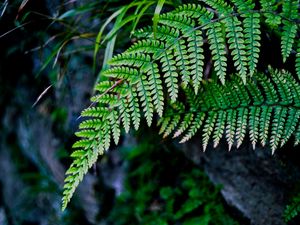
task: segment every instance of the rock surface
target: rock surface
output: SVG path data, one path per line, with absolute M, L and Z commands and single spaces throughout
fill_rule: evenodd
M 271 156 L 271 150 L 259 148 L 253 150 L 250 144 L 242 146 L 241 149 L 228 152 L 226 145 L 220 146 L 216 149 L 211 148 L 203 153 L 199 143 L 186 144 L 183 149 L 188 158 L 189 158 L 198 165 L 202 166 L 213 183 L 222 185 L 221 193 L 228 205 L 234 208 L 236 212 L 239 212 L 246 224 L 257 225 L 282 225 L 286 224 L 283 219 L 283 212 L 289 200 L 290 194 L 293 189 L 296 182 L 300 180 L 299 168 L 296 166 L 292 166 L 291 162 L 285 162 L 276 154 Z M 298 224 L 296 220 L 294 224 Z M 284 149 L 280 151 L 284 152 Z

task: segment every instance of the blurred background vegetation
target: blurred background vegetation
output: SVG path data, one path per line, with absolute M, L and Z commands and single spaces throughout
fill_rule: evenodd
M 74 138 L 73 134 L 81 120 L 80 111 L 89 106 L 89 98 L 92 94 L 94 84 L 100 79 L 99 72 L 107 67 L 106 62 L 113 54 L 121 52 L 136 40 L 130 34 L 139 27 L 153 24 L 152 19 L 156 17 L 155 10 L 165 12 L 187 1 L 160 1 L 141 0 L 137 1 L 105 0 L 22 0 L 1 0 L 0 8 L 0 134 L 0 225 L 36 225 L 141 224 L 176 224 L 180 225 L 231 224 L 251 224 L 248 220 L 225 201 L 220 193 L 222 186 L 211 183 L 204 170 L 185 157 L 178 147 L 167 141 L 159 141 L 160 137 L 144 134 L 153 133 L 145 126 L 138 134 L 123 135 L 121 147 L 112 150 L 101 159 L 84 179 L 66 212 L 61 212 L 61 194 L 65 170 L 70 164 L 69 156 Z M 292 187 L 297 190 L 297 185 Z

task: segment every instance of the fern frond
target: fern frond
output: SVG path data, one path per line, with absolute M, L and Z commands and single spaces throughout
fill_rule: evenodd
M 244 36 L 242 32 L 243 30 L 241 26 L 241 22 L 235 17 L 230 17 L 226 19 L 225 18 L 226 25 L 226 29 L 229 46 L 229 49 L 231 49 L 235 67 L 237 68 L 239 74 L 242 79 L 243 82 L 246 83 L 247 71 L 247 67 L 246 48 L 244 42 Z
M 163 43 L 157 40 L 140 40 L 132 45 L 132 46 L 125 51 L 125 53 L 132 53 L 137 54 L 135 53 L 152 54 L 157 58 L 161 55 L 159 54 L 165 50 L 165 47 Z
M 300 112 L 298 95 L 300 86 L 299 82 L 294 79 L 291 74 L 285 71 L 279 72 L 280 71 L 270 69 L 270 75 L 257 74 L 244 85 L 240 78 L 234 78 L 231 82 L 227 82 L 225 86 L 220 86 L 213 82 L 203 82 L 204 90 L 196 96 L 189 91 L 185 92 L 189 100 L 189 107 L 185 109 L 188 110 L 178 127 L 174 137 L 183 136 L 180 142 L 188 140 L 200 129 L 202 130 L 203 144 L 204 151 L 210 138 L 213 136 L 214 146 L 217 146 L 224 133 L 230 150 L 236 141 L 237 148 L 241 145 L 247 134 L 249 128 L 249 136 L 254 149 L 259 141 L 263 146 L 269 141 L 273 153 L 278 146 L 284 145 L 296 131 L 299 127 Z M 201 123 L 194 122 L 199 114 L 200 114 L 205 126 L 201 129 Z M 299 138 L 297 135 L 295 143 L 299 143 L 300 133 L 299 131 Z
M 259 127 L 260 125 L 259 131 L 260 129 L 260 137 L 261 145 L 264 146 L 265 146 L 268 138 L 270 122 L 271 118 L 272 111 L 272 107 L 266 106 L 262 106 L 262 110 L 260 119 L 259 123 L 260 123 Z
M 284 212 L 284 215 L 283 215 L 286 222 L 288 222 L 290 221 L 298 215 L 300 211 L 300 194 L 298 193 L 293 196 L 290 204 L 288 205 L 287 206 Z
M 100 141 L 100 145 L 95 139 L 94 141 L 90 140 L 89 141 L 87 145 L 85 144 L 85 150 L 81 151 L 77 150 L 73 156 L 72 155 L 74 161 L 73 162 L 70 167 L 66 172 L 67 178 L 66 176 L 65 182 L 62 203 L 62 209 L 64 210 L 74 193 L 76 188 L 81 181 L 82 181 L 84 174 L 86 174 L 89 168 L 97 161 L 98 155 L 99 155 L 103 154 L 104 150 L 104 148 Z M 82 146 L 83 142 L 81 140 L 80 145 Z M 79 146 L 78 143 L 77 146 Z
M 281 74 L 277 71 L 271 71 L 272 76 L 273 80 L 277 87 L 276 90 L 278 90 L 279 95 L 281 100 L 281 104 L 286 105 L 291 104 L 293 100 L 292 94 L 291 94 L 289 85 L 287 85 L 287 77 L 286 79 L 284 75 L 283 77 L 281 72 Z
M 252 97 L 253 105 L 258 105 L 262 104 L 262 103 L 264 100 L 263 96 L 260 90 L 260 89 L 257 88 L 256 85 L 250 82 L 247 86 L 246 88 L 247 88 L 250 95 Z
M 214 129 L 214 125 L 216 120 L 217 114 L 215 111 L 213 111 L 208 114 L 208 119 L 207 117 L 206 122 L 203 129 L 203 135 L 202 139 L 203 151 L 205 151 L 209 141 L 211 135 Z
M 141 116 L 139 103 L 138 98 L 138 94 L 135 92 L 134 91 L 132 87 L 129 87 L 129 89 L 130 93 L 128 97 L 129 99 L 129 107 L 131 110 L 131 117 L 135 130 L 139 130 L 138 129 L 140 125 L 140 122 Z
M 160 16 L 160 18 L 159 23 L 163 24 L 167 26 L 179 29 L 184 33 L 187 33 L 192 30 L 195 26 L 195 21 L 184 15 L 176 14 L 172 13 L 168 13 Z
M 148 72 L 146 69 L 145 73 L 146 71 L 148 74 L 149 79 L 148 80 L 148 84 L 149 84 L 154 106 L 159 116 L 162 116 L 163 112 L 164 104 L 164 100 L 162 83 L 159 72 L 157 64 L 153 63 L 149 66 Z
M 162 131 L 159 132 L 164 134 L 163 135 L 164 138 L 168 136 L 175 130 L 177 126 L 180 121 L 181 117 L 180 115 L 175 115 L 170 122 L 166 128 Z
M 187 132 L 187 133 L 182 139 L 180 142 L 181 143 L 183 143 L 187 141 L 196 134 L 197 131 L 201 126 L 205 117 L 205 114 L 203 113 L 197 113 L 195 118 L 192 123 L 192 124 Z M 178 136 L 175 133 L 174 137 Z M 181 130 L 180 132 L 182 132 Z M 179 133 L 178 135 L 180 135 Z
M 100 155 L 110 148 L 112 139 L 116 145 L 119 141 L 122 131 L 129 132 L 132 126 L 138 131 L 143 117 L 150 127 L 157 114 L 159 118 L 160 132 L 163 136 L 181 137 L 180 142 L 186 142 L 202 129 L 203 149 L 207 147 L 211 138 L 215 148 L 224 135 L 230 149 L 235 145 L 239 147 L 248 134 L 254 148 L 259 142 L 263 145 L 269 143 L 273 152 L 288 141 L 295 133 L 295 144 L 300 143 L 300 83 L 288 72 L 270 70 L 269 74 L 259 74 L 255 72 L 259 58 L 260 44 L 260 18 L 266 18 L 266 25 L 279 31 L 284 62 L 293 50 L 297 29 L 294 24 L 299 20 L 298 8 L 299 0 L 283 0 L 282 13 L 278 12 L 277 0 L 260 0 L 261 10 L 250 0 L 202 0 L 202 5 L 191 4 L 183 5 L 172 12 L 160 15 L 154 36 L 152 27 L 139 29 L 135 35 L 141 39 L 136 42 L 123 53 L 113 57 L 110 61 L 111 68 L 101 73 L 107 79 L 95 85 L 96 95 L 91 98 L 93 104 L 81 113 L 87 119 L 80 124 L 77 134 L 80 140 L 74 143 L 73 161 L 65 179 L 63 209 L 68 203 L 80 181 Z M 222 85 L 215 81 L 204 79 L 205 58 L 209 50 L 211 55 L 212 70 Z M 238 76 L 226 79 L 227 62 L 232 62 Z M 296 60 L 296 71 L 300 78 L 300 42 L 298 42 Z M 209 64 L 205 71 L 210 71 Z
M 174 133 L 173 138 L 180 136 L 190 125 L 192 122 L 194 118 L 194 114 L 192 113 L 187 113 L 184 117 L 181 123 L 178 127 L 177 131 Z
M 300 125 L 298 125 L 297 130 L 295 136 L 295 146 L 299 144 L 300 142 Z
M 226 111 L 222 111 L 222 110 L 218 112 L 218 118 L 216 123 L 215 128 L 213 135 L 214 148 L 216 148 L 218 145 L 223 135 L 225 126 L 226 118 Z
M 211 51 L 212 57 L 213 62 L 214 60 L 214 66 L 216 73 L 220 80 L 224 85 L 225 81 L 226 71 L 227 61 L 225 47 L 225 39 L 222 32 L 221 23 L 219 22 L 215 22 L 217 23 L 211 23 L 209 24 L 205 27 L 208 39 L 209 44 L 210 44 L 209 48 Z
M 151 126 L 152 122 L 153 115 L 154 111 L 154 107 L 152 101 L 151 92 L 151 88 L 146 76 L 144 75 L 140 75 L 140 78 L 138 83 L 137 86 L 138 95 L 143 109 L 148 126 Z
M 256 144 L 258 140 L 259 132 L 259 125 L 261 114 L 260 116 L 261 108 L 259 107 L 254 106 L 250 108 L 249 125 L 249 130 L 250 140 L 252 144 L 253 149 L 257 148 L 256 147 Z
M 119 142 L 120 137 L 121 133 L 120 126 L 120 122 L 118 116 L 118 114 L 115 110 L 113 113 L 112 111 L 110 118 L 109 116 L 110 122 L 111 127 L 112 125 L 112 134 L 114 141 L 115 144 L 117 145 Z M 109 149 L 109 146 L 108 147 Z
M 192 84 L 196 94 L 197 94 L 199 89 L 200 83 L 203 77 L 204 56 L 203 51 L 204 53 L 203 47 L 202 49 L 203 41 L 202 34 L 200 31 L 196 30 L 190 34 L 187 40 L 188 44 L 188 48 L 187 51 L 188 55 L 188 59 L 190 63 L 190 73 L 192 77 Z M 189 80 L 183 77 L 183 81 L 186 86 L 188 82 L 185 82 L 185 80 Z
M 213 13 L 208 10 L 204 7 L 200 5 L 196 4 L 185 4 L 180 6 L 172 12 L 175 14 L 181 15 L 195 19 L 196 19 L 201 23 L 205 24 L 209 21 L 211 21 L 213 17 Z M 207 22 L 202 22 L 205 21 Z
M 267 104 L 276 104 L 274 103 L 278 102 L 278 95 L 276 89 L 272 83 L 267 77 L 262 74 L 260 74 L 257 78 L 260 83 L 261 83 L 263 90 L 264 88 L 264 94 L 265 92 Z
M 260 0 L 261 7 L 264 13 L 265 12 L 264 16 L 266 17 L 266 18 L 265 22 L 272 28 L 277 28 L 281 23 L 281 16 L 271 12 L 276 12 L 278 9 L 278 5 L 276 0 Z
M 274 119 L 272 123 L 272 127 L 270 143 L 271 148 L 272 150 L 272 154 L 275 151 L 282 137 L 284 125 L 286 118 L 287 112 L 288 112 L 287 108 L 279 107 L 277 107 L 275 108 Z
M 285 62 L 288 57 L 289 56 L 293 46 L 294 40 L 296 36 L 297 29 L 297 25 L 291 22 L 284 20 L 283 23 L 283 30 L 281 38 L 281 50 L 283 58 L 283 62 Z
M 204 2 L 213 8 L 217 10 L 217 12 L 221 14 L 221 17 L 224 17 L 224 21 L 226 33 L 226 37 L 228 40 L 229 48 L 231 51 L 232 56 L 234 61 L 234 66 L 237 68 L 238 72 L 244 83 L 246 82 L 247 68 L 247 62 L 244 40 L 243 30 L 241 26 L 241 23 L 237 17 L 230 16 L 233 12 L 233 7 L 227 4 L 225 1 L 221 0 L 206 0 L 202 2 Z
M 189 58 L 187 48 L 185 41 L 181 40 L 179 40 L 175 46 L 174 51 L 175 59 L 177 68 L 179 69 L 181 76 L 182 74 L 182 79 L 184 86 L 187 86 L 191 79 L 190 76 L 191 76 L 190 67 L 191 61 L 190 63 Z M 199 81 L 198 82 L 199 84 Z
M 151 58 L 150 55 L 146 54 L 137 53 L 135 54 L 125 53 L 114 56 L 109 62 L 109 64 L 112 66 L 133 66 L 138 68 L 142 67 L 145 63 L 149 63 L 151 62 Z
M 290 108 L 288 112 L 287 119 L 283 128 L 284 132 L 285 132 L 282 138 L 281 143 L 281 147 L 286 143 L 294 132 L 295 132 L 296 126 L 299 120 L 300 116 L 300 111 L 297 110 L 293 108 Z
M 179 36 L 180 31 L 176 28 L 171 27 L 163 25 L 159 25 L 161 26 L 157 26 L 156 35 L 155 34 L 155 39 L 163 41 L 167 40 L 167 42 L 171 43 L 172 41 L 174 42 Z M 145 27 L 138 30 L 134 33 L 134 36 L 138 38 L 149 38 L 154 39 L 153 28 L 152 26 L 147 26 L 149 27 Z
M 300 41 L 298 41 L 298 43 L 296 55 L 296 65 L 295 63 L 296 72 L 299 80 L 300 78 Z
M 253 11 L 255 6 L 255 5 L 251 0 L 245 1 L 235 0 L 233 1 L 236 6 L 237 6 L 238 10 L 238 11 L 243 19 L 244 34 L 245 40 L 246 52 L 250 75 L 251 76 L 254 72 L 255 71 L 259 56 L 260 48 L 260 33 L 261 35 L 260 28 L 260 14 Z
M 251 101 L 250 99 L 251 93 L 249 94 L 245 86 L 243 85 L 242 84 L 239 79 L 233 78 L 232 83 L 233 84 L 228 87 L 232 90 L 229 91 L 233 94 L 231 96 L 230 94 L 232 101 L 230 102 L 232 102 L 231 104 L 235 106 L 239 104 L 241 104 L 241 106 L 245 106 L 249 105 L 250 101 Z M 251 82 L 247 83 L 250 84 L 250 83 Z
M 235 110 L 231 109 L 230 108 L 227 112 L 227 117 L 226 134 L 226 138 L 229 148 L 230 151 L 231 149 L 231 148 L 234 142 L 235 133 L 236 125 L 236 117 L 237 112 Z
M 243 141 L 245 137 L 246 133 L 247 123 L 248 113 L 248 109 L 246 108 L 239 108 L 238 110 L 237 125 L 236 136 L 237 144 L 237 148 L 239 148 Z
M 228 4 L 228 3 L 223 0 L 200 0 L 202 1 L 206 4 L 213 8 L 214 9 L 216 9 L 218 13 L 224 16 L 225 14 L 225 16 L 231 13 L 233 9 L 231 8 L 233 7 Z
M 289 55 L 292 49 L 297 30 L 297 24 L 291 21 L 291 20 L 296 19 L 299 17 L 298 9 L 299 5 L 299 0 L 290 0 L 288 1 L 283 1 L 282 10 L 282 15 L 289 20 L 283 20 L 283 31 L 281 37 L 281 49 L 283 58 L 283 62 L 285 62 Z
M 194 30 L 195 22 L 191 19 L 185 16 L 178 14 L 171 13 L 161 17 L 160 23 L 180 30 L 185 38 L 187 38 L 187 45 L 182 39 L 173 40 L 173 46 L 175 57 L 176 65 L 179 69 L 181 73 L 182 77 L 183 85 L 186 86 L 191 80 L 196 94 L 198 92 L 201 80 L 202 80 L 203 72 L 204 58 L 202 46 L 203 44 L 202 32 L 198 30 Z
M 167 129 L 172 118 L 168 116 L 164 116 L 166 117 L 161 117 L 157 124 L 157 126 L 160 126 L 159 134 L 163 134 L 166 130 Z

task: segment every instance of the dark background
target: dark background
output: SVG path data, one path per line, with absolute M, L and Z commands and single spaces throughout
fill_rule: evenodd
M 68 41 L 58 56 L 54 67 L 55 56 L 59 46 L 70 36 L 86 32 L 97 33 L 101 25 L 112 12 L 130 1 L 74 1 L 66 2 L 58 0 L 52 1 L 42 0 L 38 1 L 30 0 L 20 9 L 21 1 L 9 1 L 4 11 L 5 1 L 1 1 L 3 14 L 0 18 L 0 167 L 0 225 L 20 224 L 24 225 L 71 224 L 116 224 L 107 219 L 115 203 L 115 196 L 126 189 L 124 182 L 130 168 L 137 168 L 149 161 L 142 157 L 138 163 L 127 158 L 125 154 L 144 140 L 141 134 L 123 136 L 120 149 L 113 149 L 103 157 L 84 179 L 66 212 L 61 212 L 61 196 L 65 170 L 70 164 L 71 147 L 75 140 L 74 134 L 80 121 L 80 112 L 90 104 L 89 99 L 98 76 L 103 58 L 103 47 L 98 55 L 96 70 L 93 70 L 93 51 L 94 37 Z M 284 224 L 282 214 L 291 197 L 298 193 L 300 172 L 298 148 L 289 143 L 272 157 L 269 149 L 259 149 L 252 151 L 250 143 L 245 143 L 240 150 L 228 151 L 224 144 L 216 150 L 209 149 L 204 155 L 196 139 L 195 139 L 187 145 L 181 145 L 157 142 L 158 149 L 169 152 L 174 147 L 179 155 L 156 156 L 162 167 L 166 166 L 165 160 L 173 160 L 172 168 L 181 167 L 186 171 L 198 168 L 206 174 L 214 185 L 221 184 L 220 204 L 224 206 L 226 213 L 241 224 Z M 55 22 L 53 18 L 66 12 L 90 4 L 96 4 L 93 9 L 77 17 L 68 18 L 63 22 Z M 267 63 L 271 61 L 280 68 L 280 61 L 276 57 L 280 51 L 270 54 L 270 50 L 280 43 L 276 40 L 270 44 L 265 36 L 265 49 L 260 57 Z M 120 52 L 133 41 L 124 31 L 114 52 Z M 178 159 L 184 158 L 184 164 L 176 164 Z M 300 224 L 297 218 L 288 224 Z M 148 146 L 156 140 L 145 140 Z M 154 132 L 145 128 L 141 133 Z M 168 177 L 173 170 L 168 170 L 165 176 Z M 139 224 L 135 221 L 127 224 Z M 146 19 L 142 23 L 148 23 Z M 36 102 L 40 95 L 40 100 Z

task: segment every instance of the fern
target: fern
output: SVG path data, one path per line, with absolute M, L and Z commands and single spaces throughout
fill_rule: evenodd
M 234 3 L 237 7 L 238 11 L 243 19 L 244 30 L 245 44 L 246 53 L 248 61 L 248 66 L 250 74 L 251 75 L 255 72 L 258 61 L 259 55 L 260 49 L 259 51 L 260 44 L 259 42 L 261 38 L 260 37 L 260 17 L 259 13 L 253 11 L 255 6 L 255 4 L 250 1 L 243 1 L 235 0 Z
M 242 29 L 240 20 L 236 17 L 230 16 L 233 12 L 233 7 L 228 5 L 227 3 L 222 0 L 215 1 L 213 0 L 205 0 L 204 2 L 209 5 L 213 8 L 217 10 L 224 18 L 224 22 L 226 33 L 226 38 L 228 38 L 229 49 L 231 50 L 232 56 L 234 61 L 234 65 L 237 69 L 244 83 L 246 82 L 246 78 L 247 70 L 246 66 L 247 64 L 246 59 L 247 61 L 244 40 L 243 29 Z
M 298 193 L 293 196 L 290 204 L 286 206 L 286 208 L 283 215 L 286 222 L 288 222 L 290 221 L 299 214 L 300 210 L 300 197 L 299 193 Z
M 300 79 L 300 41 L 298 41 L 297 51 L 296 58 L 296 72 L 299 79 Z
M 161 15 L 154 35 L 150 26 L 137 31 L 136 36 L 141 39 L 136 42 L 123 53 L 116 56 L 110 61 L 112 67 L 101 74 L 107 79 L 97 84 L 95 88 L 98 94 L 92 98 L 93 105 L 82 112 L 82 116 L 88 119 L 80 124 L 80 131 L 75 134 L 80 138 L 73 146 L 75 150 L 72 156 L 74 160 L 66 174 L 63 202 L 63 209 L 65 209 L 79 183 L 98 157 L 110 148 L 112 138 L 117 145 L 122 131 L 129 132 L 131 127 L 138 130 L 143 117 L 150 127 L 157 113 L 159 117 L 160 132 L 165 138 L 169 136 L 181 137 L 180 142 L 185 142 L 194 136 L 198 131 L 202 130 L 202 142 L 204 151 L 212 138 L 215 148 L 224 135 L 230 148 L 235 145 L 239 148 L 248 133 L 254 149 L 258 142 L 264 145 L 269 143 L 273 152 L 296 134 L 295 145 L 300 142 L 299 112 L 300 108 L 300 85 L 290 73 L 270 70 L 269 76 L 255 71 L 258 63 L 260 47 L 260 20 L 266 18 L 265 23 L 278 31 L 281 38 L 283 60 L 285 61 L 292 51 L 299 17 L 296 7 L 297 1 L 284 1 L 283 10 L 280 14 L 280 20 L 271 20 L 278 17 L 276 1 L 261 0 L 262 10 L 254 10 L 255 6 L 251 0 L 214 1 L 208 0 L 202 5 L 186 4 L 171 12 Z M 213 71 L 222 85 L 216 81 L 204 80 L 205 56 L 209 55 L 205 49 L 209 50 L 213 63 Z M 226 69 L 230 53 L 236 73 L 230 80 L 226 77 Z M 299 43 L 296 59 L 296 69 L 299 75 Z M 211 9 L 206 8 L 204 4 L 209 5 Z
M 281 22 L 281 17 L 275 13 L 278 9 L 278 7 L 277 0 L 260 0 L 261 7 L 264 12 L 265 12 L 266 21 L 265 22 L 272 28 L 276 28 L 280 25 L 282 21 Z
M 295 37 L 296 37 L 297 28 L 297 24 L 291 20 L 297 19 L 299 17 L 298 8 L 299 4 L 299 0 L 291 0 L 289 1 L 284 1 L 283 4 L 282 8 L 282 13 L 284 17 L 290 19 L 288 20 L 284 20 L 283 23 L 283 29 L 281 41 L 281 47 L 283 58 L 284 63 L 291 52 Z
M 226 139 L 230 148 L 236 141 L 238 146 L 240 146 L 248 132 L 254 149 L 258 141 L 264 146 L 268 139 L 273 153 L 278 146 L 284 144 L 291 136 L 299 125 L 299 117 L 300 109 L 298 104 L 295 100 L 291 100 L 291 95 L 283 94 L 286 86 L 295 87 L 288 93 L 299 93 L 299 84 L 295 85 L 295 81 L 289 72 L 281 72 L 271 70 L 268 82 L 273 84 L 272 87 L 265 88 L 267 76 L 260 74 L 255 74 L 253 79 L 244 86 L 241 80 L 238 84 L 240 89 L 244 89 L 244 92 L 239 92 L 239 94 L 246 94 L 245 100 L 240 99 L 238 105 L 236 102 L 237 89 L 227 88 L 234 85 L 231 83 L 238 83 L 234 80 L 225 85 L 225 88 L 219 87 L 222 95 L 227 96 L 231 103 L 227 105 L 218 105 L 217 102 L 220 102 L 220 95 L 215 92 L 209 92 L 214 88 L 211 86 L 218 86 L 214 83 L 203 83 L 205 90 L 193 99 L 199 103 L 196 109 L 194 104 L 185 107 L 189 112 L 182 118 L 182 122 L 175 131 L 174 137 L 183 136 L 182 142 L 187 140 L 187 136 L 189 137 L 196 132 L 194 126 L 191 121 L 199 115 L 206 122 L 202 129 L 203 135 L 203 145 L 205 150 L 209 137 L 213 137 L 213 142 L 217 145 L 225 132 Z M 262 87 L 256 90 L 259 94 L 256 95 L 251 91 L 254 86 Z M 288 85 L 282 86 L 282 80 L 278 79 L 279 76 L 286 78 L 284 82 Z M 272 89 L 271 93 L 276 93 L 276 101 L 274 101 L 274 96 L 269 94 L 270 90 L 268 88 Z M 172 113 L 177 116 L 176 109 Z M 196 130 L 201 130 L 200 124 Z M 300 142 L 297 136 L 295 142 Z M 277 94 L 274 90 L 279 90 Z M 248 98 L 250 95 L 250 105 Z M 260 100 L 257 101 L 258 95 Z

